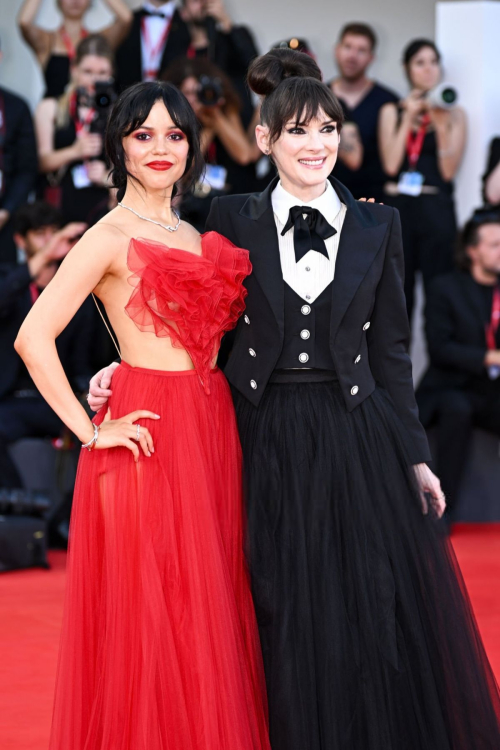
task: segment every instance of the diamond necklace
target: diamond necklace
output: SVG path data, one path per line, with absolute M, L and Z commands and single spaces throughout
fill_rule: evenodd
M 170 232 L 174 232 L 177 231 L 180 225 L 181 221 L 180 217 L 176 210 L 172 209 L 173 214 L 177 219 L 177 224 L 174 226 L 162 224 L 161 222 L 152 219 L 141 215 L 133 209 L 131 207 L 127 206 L 121 202 L 117 202 L 119 207 L 129 210 L 139 218 L 157 225 Z

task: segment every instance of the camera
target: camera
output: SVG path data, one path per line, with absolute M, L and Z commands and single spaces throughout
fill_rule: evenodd
M 118 97 L 114 87 L 114 80 L 110 79 L 105 81 L 97 81 L 94 86 L 94 93 L 90 94 L 84 86 L 77 89 L 77 100 L 79 106 L 85 106 L 95 110 L 95 114 L 90 126 L 90 132 L 99 134 L 104 136 L 111 107 Z
M 223 97 L 222 81 L 218 78 L 214 78 L 204 75 L 199 78 L 199 85 L 197 93 L 198 100 L 203 106 L 210 107 L 216 106 Z
M 458 101 L 458 91 L 453 85 L 446 83 L 442 83 L 427 93 L 427 98 L 431 107 L 443 109 L 450 109 L 457 105 Z

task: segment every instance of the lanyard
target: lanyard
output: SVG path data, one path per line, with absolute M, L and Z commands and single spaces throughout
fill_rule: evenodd
M 5 175 L 3 174 L 4 166 L 4 154 L 6 135 L 6 126 L 5 107 L 3 94 L 0 91 L 0 196 L 2 196 L 5 190 Z
M 421 119 L 421 124 L 417 132 L 410 131 L 408 134 L 406 151 L 407 149 L 407 155 L 410 171 L 414 171 L 420 157 L 427 129 L 430 122 L 430 118 L 428 114 L 424 114 Z
M 495 350 L 498 348 L 496 342 L 496 336 L 500 323 L 500 285 L 497 285 L 494 290 L 493 295 L 491 318 L 489 324 L 486 324 L 486 341 L 488 350 Z
M 68 57 L 71 63 L 73 61 L 76 55 L 76 49 L 69 35 L 66 30 L 65 26 L 63 25 L 60 30 L 60 35 L 67 52 Z M 82 28 L 80 35 L 80 40 L 88 36 L 88 31 Z
M 74 123 L 77 137 L 81 134 L 82 131 L 88 132 L 90 125 L 94 118 L 95 114 L 95 109 L 90 107 L 85 117 L 82 120 L 78 114 L 77 99 L 76 91 L 72 93 L 70 101 L 70 116 Z
M 173 15 L 167 22 L 163 31 L 156 45 L 152 45 L 151 41 L 146 17 L 141 18 L 141 29 L 142 45 L 146 52 L 146 57 L 147 62 L 143 74 L 144 80 L 154 80 L 157 78 L 161 62 L 162 53 L 169 35 L 173 19 Z

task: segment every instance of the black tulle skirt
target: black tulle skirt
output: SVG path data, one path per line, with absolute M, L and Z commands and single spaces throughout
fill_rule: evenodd
M 498 750 L 500 746 L 500 702 L 498 689 L 482 645 L 465 587 L 452 548 L 432 513 L 424 515 L 401 442 L 399 422 L 388 394 L 380 388 L 349 414 L 338 383 L 329 376 L 321 382 L 287 382 L 304 375 L 275 376 L 257 409 L 235 390 L 234 395 L 245 464 L 248 512 L 248 553 L 267 680 L 272 750 Z

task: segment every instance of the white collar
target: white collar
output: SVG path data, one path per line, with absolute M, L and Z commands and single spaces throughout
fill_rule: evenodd
M 169 0 L 162 5 L 158 6 L 154 5 L 146 0 L 143 4 L 143 8 L 148 11 L 152 13 L 160 13 L 164 14 L 168 19 L 174 14 L 176 7 L 176 0 Z
M 271 199 L 274 212 L 282 224 L 286 224 L 288 220 L 290 208 L 299 205 L 307 205 L 320 211 L 328 223 L 332 224 L 341 209 L 342 204 L 338 196 L 329 180 L 327 180 L 325 192 L 320 196 L 306 203 L 293 195 L 284 189 L 280 180 L 272 193 Z

